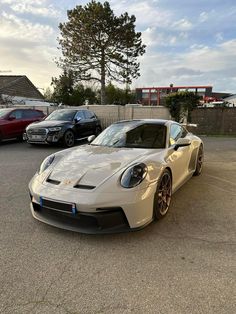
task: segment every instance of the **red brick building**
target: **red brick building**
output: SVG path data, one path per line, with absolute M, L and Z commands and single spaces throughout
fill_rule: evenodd
M 212 95 L 212 86 L 173 86 L 171 85 L 167 87 L 150 87 L 136 88 L 136 98 L 137 102 L 143 105 L 150 106 L 156 106 L 163 105 L 165 97 L 169 94 L 174 92 L 185 91 L 191 91 L 203 97 L 211 97 Z

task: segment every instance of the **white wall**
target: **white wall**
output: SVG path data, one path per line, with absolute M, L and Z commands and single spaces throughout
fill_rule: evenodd
M 89 106 L 71 107 L 62 107 L 65 108 L 74 108 L 79 109 L 86 108 L 94 112 L 98 117 L 101 121 L 103 127 L 106 127 L 114 122 L 122 120 L 139 119 L 170 119 L 170 116 L 168 108 L 160 106 L 156 107 L 151 106 L 127 106 L 107 105 L 103 106 L 99 105 L 87 105 Z M 22 106 L 12 106 L 10 107 L 25 108 L 33 108 L 41 110 L 46 114 L 50 114 L 53 111 L 57 109 L 57 107 L 51 106 L 50 107 L 46 106 L 28 106 L 24 105 Z

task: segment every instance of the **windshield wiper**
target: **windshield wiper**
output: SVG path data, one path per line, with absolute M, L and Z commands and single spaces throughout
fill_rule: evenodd
M 113 144 L 112 142 L 112 146 L 111 144 L 112 147 L 120 141 L 120 139 L 116 140 Z

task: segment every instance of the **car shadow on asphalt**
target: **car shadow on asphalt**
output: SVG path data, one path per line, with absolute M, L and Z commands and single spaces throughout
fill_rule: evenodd
M 8 145 L 12 145 L 22 143 L 24 142 L 16 139 L 12 139 L 10 140 L 6 140 L 0 141 L 0 147 L 3 147 Z

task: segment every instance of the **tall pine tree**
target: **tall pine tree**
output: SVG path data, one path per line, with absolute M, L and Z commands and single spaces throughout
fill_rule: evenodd
M 137 58 L 145 53 L 145 45 L 142 44 L 141 33 L 135 31 L 135 23 L 136 19 L 134 15 L 129 16 L 127 12 L 116 17 L 111 9 L 109 2 L 100 3 L 96 1 L 92 1 L 84 6 L 79 5 L 67 12 L 68 17 L 68 21 L 59 25 L 61 36 L 59 40 L 63 56 L 58 64 L 70 69 L 75 73 L 78 80 L 85 81 L 95 80 L 101 83 L 101 104 L 105 104 L 105 88 L 107 79 L 113 80 L 122 83 L 131 83 L 132 79 L 139 76 L 139 69 L 140 65 Z

